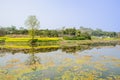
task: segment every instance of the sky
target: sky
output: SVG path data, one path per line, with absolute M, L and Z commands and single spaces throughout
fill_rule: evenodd
M 62 27 L 67 27 L 65 28 L 72 27 L 78 28 L 81 26 L 94 29 L 99 28 L 105 31 L 113 31 L 120 32 L 120 0 L 0 0 L 0 26 L 4 26 L 5 27 L 13 25 L 18 27 L 17 28 L 21 27 L 25 27 L 27 28 L 24 24 L 29 15 L 35 15 L 40 22 L 40 29 L 62 29 Z

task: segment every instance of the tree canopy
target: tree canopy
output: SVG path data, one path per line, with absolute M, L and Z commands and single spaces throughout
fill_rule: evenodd
M 32 38 L 33 40 L 34 38 L 36 30 L 39 28 L 40 23 L 36 17 L 37 16 L 32 15 L 30 16 L 29 16 L 25 23 L 26 26 L 28 26 L 29 33 Z

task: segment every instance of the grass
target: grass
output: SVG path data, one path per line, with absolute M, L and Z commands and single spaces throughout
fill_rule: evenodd
M 103 38 L 103 40 L 120 40 L 120 38 Z
M 28 38 L 18 38 L 4 37 L 0 37 L 0 43 L 4 43 L 6 47 L 6 48 L 10 47 L 14 48 L 12 47 L 19 48 L 17 47 L 23 48 L 21 47 L 25 48 L 27 48 L 29 47 L 25 45 L 29 45 L 30 43 L 31 38 L 27 37 Z M 39 46 L 45 46 L 58 45 L 60 40 L 62 39 L 56 37 L 52 38 L 47 37 L 37 38 L 39 37 L 35 38 L 36 39 L 37 39 L 36 45 L 37 44 Z
M 5 42 L 5 40 L 8 38 L 6 37 L 0 37 L 0 43 Z
M 0 37 L 0 39 L 7 39 L 9 37 L 4 36 L 6 37 Z
M 30 40 L 30 38 L 9 38 L 4 41 L 8 42 L 26 42 Z
M 55 38 L 44 37 L 40 38 L 34 38 L 38 40 L 37 41 L 38 46 L 47 46 L 58 45 L 62 47 L 63 46 L 74 46 L 85 45 L 98 44 L 96 45 L 101 44 L 114 43 L 119 42 L 120 44 L 120 38 L 108 38 L 98 39 L 92 38 L 92 40 L 65 40 L 61 38 L 53 37 Z M 0 42 L 5 42 L 6 47 L 16 48 L 20 47 L 18 48 L 27 48 L 29 47 L 25 45 L 28 45 L 28 41 L 32 39 L 27 37 L 28 38 L 16 38 L 4 37 L 0 37 Z
M 12 48 L 12 49 L 15 48 L 15 49 L 30 49 L 32 47 L 28 46 L 28 42 L 31 40 L 31 38 L 10 38 L 10 37 L 0 37 L 0 42 L 3 42 L 4 41 L 5 42 L 5 45 L 3 46 L 1 45 L 0 48 Z M 37 39 L 37 44 L 42 44 L 41 45 L 34 48 L 58 48 L 59 46 L 58 45 L 54 45 L 54 44 L 52 45 L 53 42 L 55 43 L 60 40 L 60 38 L 56 38 L 55 36 L 54 38 L 44 37 L 43 38 L 34 38 Z M 44 43 L 44 42 L 46 42 Z M 45 43 L 47 43 L 45 44 Z
M 120 38 L 111 38 L 107 39 L 109 38 L 105 38 L 103 39 L 99 39 L 85 40 L 65 40 L 61 41 L 60 45 L 63 46 L 73 46 L 86 45 L 93 45 L 98 44 L 96 45 L 103 44 L 118 44 L 116 43 L 120 44 Z
M 32 39 L 30 38 L 12 38 L 0 37 L 0 40 L 5 40 L 5 42 L 27 42 Z M 38 40 L 38 42 L 51 41 L 59 41 L 61 39 L 59 38 L 50 38 L 46 37 L 48 38 L 44 37 L 46 38 L 42 37 L 44 38 L 34 38 Z
M 33 47 L 27 46 L 22 46 L 10 45 L 12 46 L 8 45 L 4 45 L 6 46 L 0 46 L 4 48 L 19 49 L 31 49 Z M 52 48 L 59 48 L 61 46 L 56 45 L 52 45 L 50 46 L 38 46 L 33 48 L 38 49 Z
M 28 37 L 26 38 L 16 38 L 4 37 L 0 37 L 0 41 L 3 40 L 5 40 L 5 42 L 26 42 L 32 39 Z M 44 41 L 42 42 L 47 41 L 58 41 L 63 39 L 57 37 L 51 38 L 47 37 L 43 37 L 41 38 L 34 38 L 38 40 L 38 42 L 41 42 Z M 102 41 L 115 40 L 120 40 L 120 38 L 105 38 L 101 39 L 95 38 L 93 35 L 92 40 L 97 40 L 97 41 L 102 40 Z M 76 41 L 83 41 L 81 42 L 85 41 L 84 42 L 88 41 L 92 41 L 90 40 L 73 40 L 73 42 Z M 66 40 L 69 42 L 69 41 L 72 42 L 70 40 Z

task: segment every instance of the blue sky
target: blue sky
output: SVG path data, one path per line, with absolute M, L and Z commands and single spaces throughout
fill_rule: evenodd
M 9 26 L 14 25 L 18 27 L 25 27 L 24 23 L 28 16 L 31 15 L 36 15 L 40 22 L 40 27 L 41 29 L 45 28 L 52 29 L 61 29 L 63 26 L 68 27 L 74 27 L 79 28 L 80 26 L 89 27 L 93 29 L 99 28 L 106 31 L 115 31 L 120 32 L 120 0 L 0 0 L 0 25 L 3 26 Z

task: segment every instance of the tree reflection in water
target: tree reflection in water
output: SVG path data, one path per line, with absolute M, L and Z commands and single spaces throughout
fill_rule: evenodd
M 29 51 L 30 56 L 29 57 L 27 61 L 26 60 L 26 64 L 32 66 L 31 69 L 34 71 L 38 70 L 37 69 L 37 64 L 41 64 L 40 59 L 39 57 L 35 56 L 35 50 L 34 45 L 32 45 L 30 50 Z
M 44 48 L 39 48 L 38 50 L 37 46 L 33 46 L 33 44 L 29 50 L 25 50 L 26 52 L 25 54 L 24 51 L 21 53 L 17 53 L 16 50 L 14 52 L 18 54 L 13 54 L 10 52 L 5 55 L 1 55 L 1 60 L 3 60 L 3 59 L 7 61 L 6 65 L 0 66 L 0 80 L 120 80 L 119 71 L 120 73 L 120 59 L 115 56 L 111 56 L 114 54 L 118 54 L 119 52 L 120 46 L 104 48 L 99 47 L 98 49 L 92 49 L 92 46 L 86 45 L 74 46 L 73 46 L 65 47 L 67 46 L 61 47 L 61 50 L 59 50 L 55 46 L 55 48 L 49 46 L 49 47 L 44 46 Z M 79 51 L 85 50 L 90 48 L 91 50 L 89 50 L 81 52 Z M 100 51 L 106 50 L 108 49 L 108 51 L 102 52 Z M 100 54 L 96 53 L 96 50 L 100 53 L 102 54 Z M 110 55 L 106 55 L 107 53 L 109 54 L 110 52 Z M 75 54 L 73 53 L 77 54 L 78 55 L 73 55 Z M 9 57 L 9 59 L 7 58 L 5 57 Z M 1 53 L 4 52 L 3 50 Z M 49 53 L 47 52 L 51 52 L 52 53 Z M 90 51 L 93 50 L 93 52 Z M 43 53 L 38 53 L 41 52 Z M 57 49 L 58 51 L 56 51 Z M 71 54 L 72 52 L 73 54 Z M 3 63 L 5 63 L 4 61 Z M 81 54 L 82 53 L 84 54 Z M 21 57 L 18 57 L 19 56 Z
M 82 51 L 86 49 L 88 49 L 92 48 L 88 45 L 82 45 L 78 46 L 66 46 L 62 47 L 62 51 L 68 53 L 76 53 L 78 51 Z

